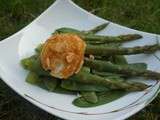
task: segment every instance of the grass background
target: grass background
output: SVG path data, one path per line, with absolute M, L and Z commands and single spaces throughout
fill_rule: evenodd
M 160 0 L 72 0 L 76 3 L 88 11 L 101 17 L 122 25 L 135 29 L 155 33 L 160 35 Z M 16 32 L 25 26 L 29 23 L 39 15 L 50 5 L 55 1 L 53 0 L 0 0 L 0 40 L 4 39 Z M 0 120 L 62 120 L 43 111 L 33 105 L 22 98 L 14 92 L 4 83 L 0 79 Z M 160 94 L 155 100 L 144 109 L 135 115 L 128 119 L 130 120 L 160 120 Z

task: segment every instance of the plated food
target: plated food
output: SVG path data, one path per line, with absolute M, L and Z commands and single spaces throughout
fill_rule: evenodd
M 109 24 L 105 23 L 87 31 L 80 31 L 76 29 L 63 27 L 56 30 L 46 42 L 38 46 L 35 50 L 35 54 L 30 57 L 21 60 L 21 64 L 23 68 L 29 71 L 29 73 L 26 79 L 27 82 L 53 92 L 61 93 L 66 94 L 74 94 L 78 96 L 73 102 L 73 104 L 79 107 L 92 107 L 108 103 L 109 102 L 121 97 L 129 92 L 138 91 L 142 91 L 149 88 L 150 86 L 146 84 L 139 82 L 131 81 L 127 78 L 136 77 L 143 77 L 147 80 L 149 78 L 156 80 L 160 80 L 160 73 L 148 70 L 147 69 L 147 63 L 135 63 L 129 64 L 126 59 L 124 55 L 128 55 L 139 54 L 143 53 L 146 54 L 151 54 L 156 51 L 160 49 L 160 45 L 158 43 L 152 45 L 138 46 L 130 48 L 125 48 L 121 47 L 122 43 L 142 38 L 142 36 L 138 34 L 130 34 L 115 36 L 107 36 L 97 35 L 95 34 L 103 29 Z

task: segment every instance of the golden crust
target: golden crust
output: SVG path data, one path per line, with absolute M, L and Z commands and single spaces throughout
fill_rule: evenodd
M 86 45 L 84 41 L 79 37 L 77 35 L 69 34 L 57 34 L 52 36 L 45 42 L 41 54 L 41 60 L 42 66 L 45 70 L 49 70 L 51 71 L 51 75 L 55 77 L 62 78 L 66 79 L 67 78 L 75 73 L 79 72 L 80 69 L 83 64 L 84 58 L 84 54 Z

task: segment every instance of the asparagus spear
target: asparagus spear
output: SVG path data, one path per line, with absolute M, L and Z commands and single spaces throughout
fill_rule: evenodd
M 129 48 L 116 48 L 106 47 L 95 45 L 87 45 L 86 49 L 85 54 L 89 54 L 102 56 L 115 55 L 123 55 L 138 54 L 143 53 L 147 54 L 152 53 L 160 49 L 160 45 L 158 44 L 152 44 L 154 45 L 149 45 L 141 46 L 140 48 L 140 46 Z
M 109 25 L 109 21 L 108 23 L 104 23 L 97 26 L 87 31 L 81 31 L 87 34 L 94 34 L 102 30 Z
M 112 80 L 113 79 L 120 80 L 124 81 L 125 75 L 121 74 L 112 73 L 108 72 L 101 72 L 94 70 L 92 70 L 92 73 L 102 77 L 105 77 L 106 79 L 106 77 Z M 123 79 L 123 77 L 124 77 L 124 78 Z
M 142 36 L 138 34 L 130 34 L 124 35 L 114 36 L 110 36 L 94 35 L 94 34 L 103 29 L 109 24 L 107 23 L 103 23 L 105 24 L 102 24 L 98 26 L 97 26 L 94 28 L 87 31 L 82 31 L 72 28 L 63 27 L 58 29 L 57 28 L 55 32 L 58 33 L 71 33 L 79 35 L 83 40 L 88 41 L 92 43 L 105 43 L 120 42 L 124 42 L 138 39 L 142 38 Z
M 94 43 L 110 43 L 125 42 L 135 40 L 142 38 L 142 36 L 138 34 L 130 34 L 115 36 L 106 36 L 98 35 L 90 34 L 86 34 L 84 33 L 71 28 L 61 28 L 56 31 L 59 33 L 71 33 L 76 34 L 84 40 L 87 41 Z
M 138 39 L 142 38 L 142 36 L 138 34 L 130 34 L 115 36 L 109 36 L 95 35 L 91 34 L 83 35 L 84 34 L 80 35 L 79 36 L 86 41 L 91 41 L 100 42 L 98 41 L 106 43 L 119 42 L 124 42 Z
M 129 63 L 127 62 L 126 58 L 122 55 L 113 55 L 115 56 L 111 56 L 111 58 L 110 58 L 112 63 L 125 65 Z
M 116 81 L 108 79 L 101 77 L 97 75 L 94 75 L 90 73 L 83 72 L 83 68 L 78 74 L 74 75 L 67 79 L 79 82 L 88 84 L 92 84 L 103 85 L 111 89 L 120 89 L 128 91 L 140 91 L 145 89 L 149 87 L 148 86 L 142 83 L 140 83 L 128 81 L 114 80 Z
M 159 80 L 160 78 L 160 73 L 148 70 L 139 69 L 123 65 L 121 65 L 113 64 L 113 63 L 100 60 L 93 60 L 86 58 L 85 57 L 85 61 L 84 65 L 93 69 L 95 69 L 99 71 L 110 72 L 116 73 L 123 74 L 130 76 L 136 76 L 149 78 Z
M 101 70 L 101 72 L 94 70 L 92 70 L 92 73 L 100 76 L 109 78 L 110 79 L 120 79 L 118 80 L 122 79 L 123 81 L 123 78 L 126 78 L 131 77 L 126 74 L 119 74 L 111 72 L 102 72 Z M 125 64 L 127 65 L 123 64 L 121 64 L 121 65 L 125 66 L 123 65 L 128 66 L 134 69 L 138 69 L 145 70 L 147 69 L 147 64 L 143 63 L 135 63 L 131 64 Z
M 69 33 L 82 34 L 94 34 L 104 29 L 109 23 L 105 23 L 101 24 L 91 29 L 86 31 L 82 31 L 72 28 L 67 27 L 63 27 L 58 29 L 56 29 L 56 33 Z
M 62 28 L 56 29 L 56 31 L 54 32 L 59 33 L 68 33 L 79 34 L 77 35 L 81 34 L 85 34 L 84 33 L 78 30 L 73 28 L 63 27 Z

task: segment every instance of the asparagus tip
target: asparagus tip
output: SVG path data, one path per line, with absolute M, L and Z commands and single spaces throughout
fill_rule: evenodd
M 128 34 L 126 35 L 122 35 L 121 37 L 128 40 L 132 40 L 141 39 L 142 37 L 142 35 L 138 34 Z

